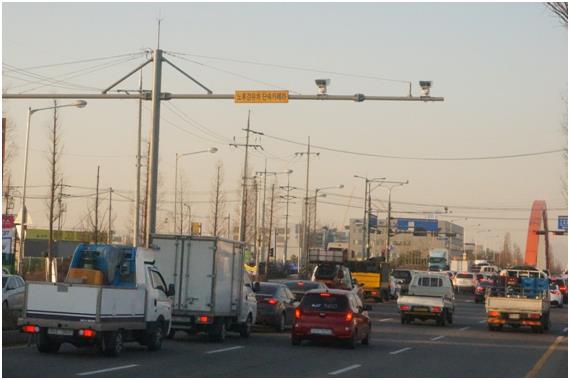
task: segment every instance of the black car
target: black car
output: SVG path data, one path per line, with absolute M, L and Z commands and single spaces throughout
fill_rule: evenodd
M 293 294 L 297 301 L 301 301 L 302 298 L 307 291 L 315 289 L 319 289 L 324 291 L 328 289 L 323 283 L 319 282 L 311 281 L 296 280 L 294 281 L 288 281 L 284 283 Z
M 287 326 L 291 326 L 293 322 L 294 314 L 295 309 L 299 304 L 292 292 L 282 283 L 259 282 L 259 288 L 256 292 L 257 303 L 257 314 L 256 323 L 259 324 L 274 326 L 278 332 L 283 332 Z

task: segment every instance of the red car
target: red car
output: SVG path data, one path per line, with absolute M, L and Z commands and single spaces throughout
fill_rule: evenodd
M 316 340 L 331 339 L 344 341 L 350 349 L 355 347 L 359 341 L 366 346 L 370 343 L 371 321 L 367 313 L 370 309 L 368 305 L 364 306 L 359 297 L 352 292 L 335 289 L 325 291 L 319 290 L 311 290 L 305 294 L 295 312 L 295 320 L 292 327 L 291 340 L 292 345 L 300 345 L 303 340 Z

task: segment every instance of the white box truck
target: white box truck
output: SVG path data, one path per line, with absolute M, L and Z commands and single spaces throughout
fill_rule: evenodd
M 102 244 L 80 244 L 74 253 L 65 283 L 30 282 L 26 284 L 24 315 L 17 321 L 23 332 L 35 335 L 38 350 L 43 353 L 54 353 L 58 351 L 62 343 L 70 343 L 78 347 L 95 345 L 106 355 L 116 356 L 122 352 L 124 342 L 135 341 L 147 346 L 150 351 L 161 349 L 162 337 L 169 332 L 171 317 L 171 301 L 170 296 L 174 295 L 174 285 L 167 286 L 154 264 L 154 251 L 146 249 Z
M 244 243 L 228 240 L 217 237 L 199 236 L 165 235 L 156 234 L 152 236 L 152 247 L 158 250 L 156 264 L 167 281 L 175 284 L 178 293 L 174 298 L 171 337 L 177 329 L 191 333 L 206 332 L 211 340 L 224 341 L 227 331 L 237 331 L 243 337 L 249 337 L 257 312 L 257 303 L 254 291 L 254 285 L 244 267 Z

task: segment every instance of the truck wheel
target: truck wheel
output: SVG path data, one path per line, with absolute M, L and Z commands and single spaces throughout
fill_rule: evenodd
M 208 337 L 210 341 L 223 342 L 225 341 L 226 337 L 226 328 L 225 321 L 222 319 L 215 321 L 214 324 L 209 327 L 208 332 Z
M 172 328 L 171 328 L 167 336 L 168 339 L 173 339 L 175 336 L 176 332 L 177 331 Z
M 49 338 L 49 337 L 46 330 L 43 330 L 38 334 L 37 339 L 37 348 L 39 352 L 44 353 L 56 353 L 59 349 L 61 345 L 61 343 L 55 342 Z
M 448 311 L 446 311 L 447 322 L 450 324 L 454 323 L 453 322 L 453 313 Z
M 548 314 L 544 316 L 544 319 L 541 328 L 544 331 L 548 331 L 550 327 L 550 319 Z
M 161 324 L 157 324 L 157 325 L 151 328 L 150 329 L 146 334 L 147 334 L 146 339 L 146 345 L 149 351 L 157 351 L 161 349 L 162 341 L 162 331 Z
M 249 314 L 246 320 L 240 327 L 240 336 L 244 338 L 248 338 L 251 334 L 252 322 L 252 318 L 251 314 Z
M 442 313 L 438 318 L 437 316 L 436 322 L 438 326 L 445 326 L 446 318 L 445 320 L 445 315 Z
M 116 357 L 122 352 L 123 348 L 123 333 L 120 331 L 113 331 L 104 333 L 103 338 L 103 354 L 107 356 Z
M 405 324 L 407 323 L 407 319 L 408 319 L 406 316 L 402 315 L 401 318 L 401 324 Z
M 283 314 L 281 314 L 279 318 L 278 324 L 276 326 L 276 331 L 280 333 L 285 331 L 285 315 Z

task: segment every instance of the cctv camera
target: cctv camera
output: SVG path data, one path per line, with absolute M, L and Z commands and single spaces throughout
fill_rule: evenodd
M 319 89 L 319 94 L 322 95 L 326 95 L 327 91 L 327 87 L 330 83 L 330 79 L 316 79 L 315 82 L 316 84 Z
M 430 95 L 430 91 L 432 84 L 432 82 L 430 81 L 420 81 L 419 84 L 422 90 L 422 96 L 428 96 Z

